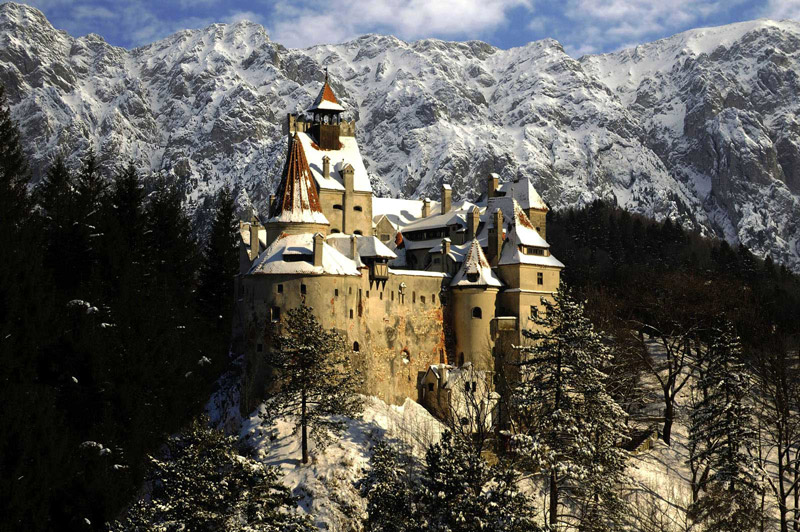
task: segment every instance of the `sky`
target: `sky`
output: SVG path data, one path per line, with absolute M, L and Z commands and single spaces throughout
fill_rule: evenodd
M 554 37 L 573 56 L 614 51 L 675 34 L 688 29 L 762 18 L 800 20 L 800 0 L 406 0 L 151 0 L 21 0 L 42 10 L 54 26 L 76 36 L 96 33 L 112 44 L 129 48 L 147 44 L 183 29 L 202 28 L 217 22 L 229 23 L 245 19 L 264 25 L 272 40 L 291 48 L 303 48 L 317 44 L 343 42 L 367 33 L 391 34 L 408 41 L 434 37 L 449 40 L 481 40 L 501 48 L 520 46 L 535 40 Z

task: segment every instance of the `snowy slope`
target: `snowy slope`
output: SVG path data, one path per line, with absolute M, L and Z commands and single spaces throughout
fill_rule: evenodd
M 226 181 L 241 191 L 240 204 L 263 207 L 279 176 L 286 145 L 282 135 L 286 113 L 300 111 L 314 100 L 328 65 L 334 91 L 357 124 L 357 135 L 374 189 L 385 195 L 437 198 L 441 181 L 452 183 L 455 199 L 474 199 L 485 187 L 485 175 L 497 171 L 505 180 L 519 175 L 530 179 L 552 208 L 580 205 L 601 197 L 655 218 L 669 217 L 712 234 L 717 234 L 800 269 L 797 208 L 800 191 L 800 126 L 797 122 L 800 26 L 792 22 L 756 21 L 693 31 L 613 54 L 572 59 L 555 40 L 543 40 L 505 51 L 477 41 L 461 43 L 428 39 L 409 44 L 389 36 L 367 35 L 346 43 L 292 51 L 270 41 L 263 27 L 246 22 L 181 32 L 134 51 L 112 47 L 95 35 L 75 38 L 54 29 L 38 10 L 16 4 L 0 5 L 0 76 L 21 127 L 38 178 L 56 153 L 66 153 L 74 163 L 87 146 L 133 158 L 147 168 L 172 174 L 183 186 L 190 203 L 199 205 Z

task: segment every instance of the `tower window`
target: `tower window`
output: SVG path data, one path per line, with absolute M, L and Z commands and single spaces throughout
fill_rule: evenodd
M 433 392 L 434 388 L 434 384 L 432 383 L 428 383 L 428 390 L 429 392 Z
M 420 301 L 423 304 L 425 304 L 426 300 L 425 296 L 422 296 L 421 294 Z
M 353 351 L 355 352 L 359 352 L 360 348 L 359 344 L 356 340 L 353 345 Z
M 394 291 L 391 291 L 391 301 L 394 301 Z
M 343 209 L 342 205 L 338 204 L 334 204 L 333 207 L 334 210 L 343 210 Z
M 282 284 L 278 284 L 277 287 L 277 293 L 283 294 L 283 286 Z
M 370 297 L 370 293 L 368 289 L 365 294 L 366 298 L 369 298 Z
M 271 308 L 270 313 L 270 320 L 273 322 L 278 322 L 280 319 L 280 307 L 275 306 Z
M 539 285 L 543 285 L 543 274 L 542 272 L 538 272 L 537 275 L 537 284 Z
M 436 298 L 435 294 L 432 294 L 431 296 L 431 300 L 432 304 L 435 304 L 436 302 Z
M 339 292 L 338 288 L 336 289 L 335 289 L 334 293 L 335 297 L 338 297 L 339 296 Z
M 536 318 L 538 315 L 538 311 L 537 307 L 532 305 L 531 307 L 530 305 L 530 317 L 532 318 Z
M 354 211 L 362 212 L 363 210 L 363 208 L 362 207 L 357 205 L 358 206 L 354 206 Z
M 332 229 L 331 232 L 331 234 L 336 234 L 340 233 L 340 230 L 338 229 Z
M 353 319 L 354 315 L 354 313 L 353 309 L 350 309 L 349 312 L 349 318 L 352 319 Z
M 472 310 L 472 317 L 477 319 L 481 319 L 482 317 L 482 309 L 479 307 L 474 307 Z
M 382 290 L 379 294 L 379 299 L 382 300 L 383 300 L 383 292 Z
M 307 287 L 305 284 L 301 284 L 300 291 L 301 294 L 306 294 L 307 292 Z
M 361 236 L 363 234 L 361 230 L 355 230 L 353 233 L 353 234 Z
M 415 291 L 412 291 L 412 303 L 416 303 L 416 295 Z

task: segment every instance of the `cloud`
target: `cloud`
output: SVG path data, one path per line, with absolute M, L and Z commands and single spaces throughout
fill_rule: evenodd
M 384 0 L 313 0 L 301 6 L 289 3 L 277 5 L 270 26 L 272 37 L 288 47 L 304 47 L 320 43 L 340 42 L 364 33 L 375 32 L 390 33 L 404 39 L 415 39 L 434 36 L 461 38 L 474 38 L 486 35 L 508 22 L 507 15 L 514 8 L 532 6 L 530 0 Z
M 760 16 L 767 18 L 778 20 L 789 19 L 800 20 L 800 0 L 768 0 L 766 4 L 761 11 Z
M 615 50 L 634 42 L 639 43 L 660 38 L 701 25 L 723 23 L 730 19 L 719 21 L 719 17 L 741 8 L 748 0 L 717 0 L 713 1 L 693 0 L 565 0 L 557 35 L 552 35 L 561 41 L 569 53 L 576 56 L 586 53 Z M 543 6 L 542 0 L 536 6 Z

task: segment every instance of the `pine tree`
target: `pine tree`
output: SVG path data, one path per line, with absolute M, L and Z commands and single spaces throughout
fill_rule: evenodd
M 331 433 L 338 434 L 344 430 L 344 422 L 336 419 L 331 416 L 357 416 L 363 406 L 357 392 L 361 388 L 360 373 L 351 367 L 342 337 L 333 330 L 325 331 L 309 307 L 303 305 L 298 308 L 289 310 L 280 327 L 282 329 L 276 339 L 277 344 L 268 361 L 277 369 L 276 389 L 269 397 L 267 410 L 273 418 L 288 415 L 297 416 L 296 429 L 301 431 L 302 463 L 308 463 L 308 429 L 319 448 L 323 447 L 330 441 Z
M 372 532 L 406 532 L 415 529 L 415 522 L 418 518 L 415 500 L 416 490 L 412 459 L 409 453 L 398 448 L 398 444 L 392 444 L 381 440 L 375 445 L 370 462 L 370 468 L 366 475 L 360 482 L 360 493 L 367 501 L 367 516 L 363 523 L 365 530 Z
M 203 420 L 192 422 L 190 427 L 167 441 L 165 458 L 150 458 L 151 468 L 149 480 L 152 486 L 151 496 L 137 501 L 122 519 L 112 524 L 111 531 L 174 530 L 209 531 L 310 532 L 314 529 L 309 518 L 297 513 L 297 500 L 280 481 L 277 470 L 239 455 L 236 449 L 236 438 L 226 436 L 219 431 L 207 427 Z
M 690 447 L 694 452 L 691 458 L 708 463 L 710 471 L 701 488 L 705 491 L 689 510 L 697 521 L 705 521 L 708 532 L 726 532 L 755 530 L 759 521 L 757 499 L 759 491 L 757 465 L 752 453 L 755 443 L 755 432 L 752 407 L 748 402 L 753 382 L 741 360 L 741 347 L 739 339 L 729 322 L 715 330 L 701 362 L 705 366 L 697 385 L 706 391 L 691 412 Z
M 567 499 L 578 513 L 574 518 L 584 530 L 613 530 L 622 519 L 623 504 L 618 495 L 618 487 L 623 483 L 626 453 L 618 446 L 625 440 L 624 425 L 625 414 L 604 388 L 607 378 L 602 369 L 612 361 L 609 350 L 584 313 L 583 305 L 575 300 L 563 282 L 552 302 L 543 299 L 544 312 L 534 320 L 540 329 L 524 332 L 530 346 L 521 348 L 520 381 L 512 393 L 518 433 L 512 439 L 524 466 L 545 479 L 549 487 L 549 525 L 554 529 L 558 526 L 563 499 Z
M 454 438 L 451 432 L 444 432 L 440 442 L 431 446 L 426 453 L 426 466 L 423 474 L 419 516 L 417 522 L 421 530 L 429 530 L 453 532 L 491 531 L 514 532 L 534 532 L 540 529 L 534 518 L 533 502 L 520 491 L 518 485 L 518 474 L 514 469 L 503 467 L 503 463 L 495 467 L 490 467 L 482 456 L 476 452 L 474 447 L 461 438 Z
M 73 224 L 75 208 L 75 191 L 72 174 L 67 167 L 63 158 L 58 157 L 49 168 L 42 182 L 36 188 L 36 199 L 43 218 L 46 238 L 45 249 L 45 262 L 53 267 L 53 274 L 58 288 L 64 290 L 75 285 L 74 280 L 77 276 L 77 251 L 76 232 Z
M 89 281 L 93 275 L 99 273 L 96 269 L 101 255 L 101 240 L 103 228 L 101 222 L 108 185 L 101 173 L 94 151 L 90 151 L 83 159 L 81 168 L 76 177 L 75 184 L 75 209 L 72 220 L 72 225 L 75 229 L 76 247 L 75 263 L 77 278 L 81 281 Z M 95 294 L 99 294 L 99 288 L 95 287 Z
M 219 329 L 229 329 L 231 325 L 231 315 L 233 304 L 233 294 L 234 278 L 238 271 L 238 244 L 237 237 L 238 223 L 235 216 L 235 204 L 230 189 L 226 186 L 221 189 L 216 197 L 215 212 L 208 241 L 203 256 L 198 293 L 203 311 Z

